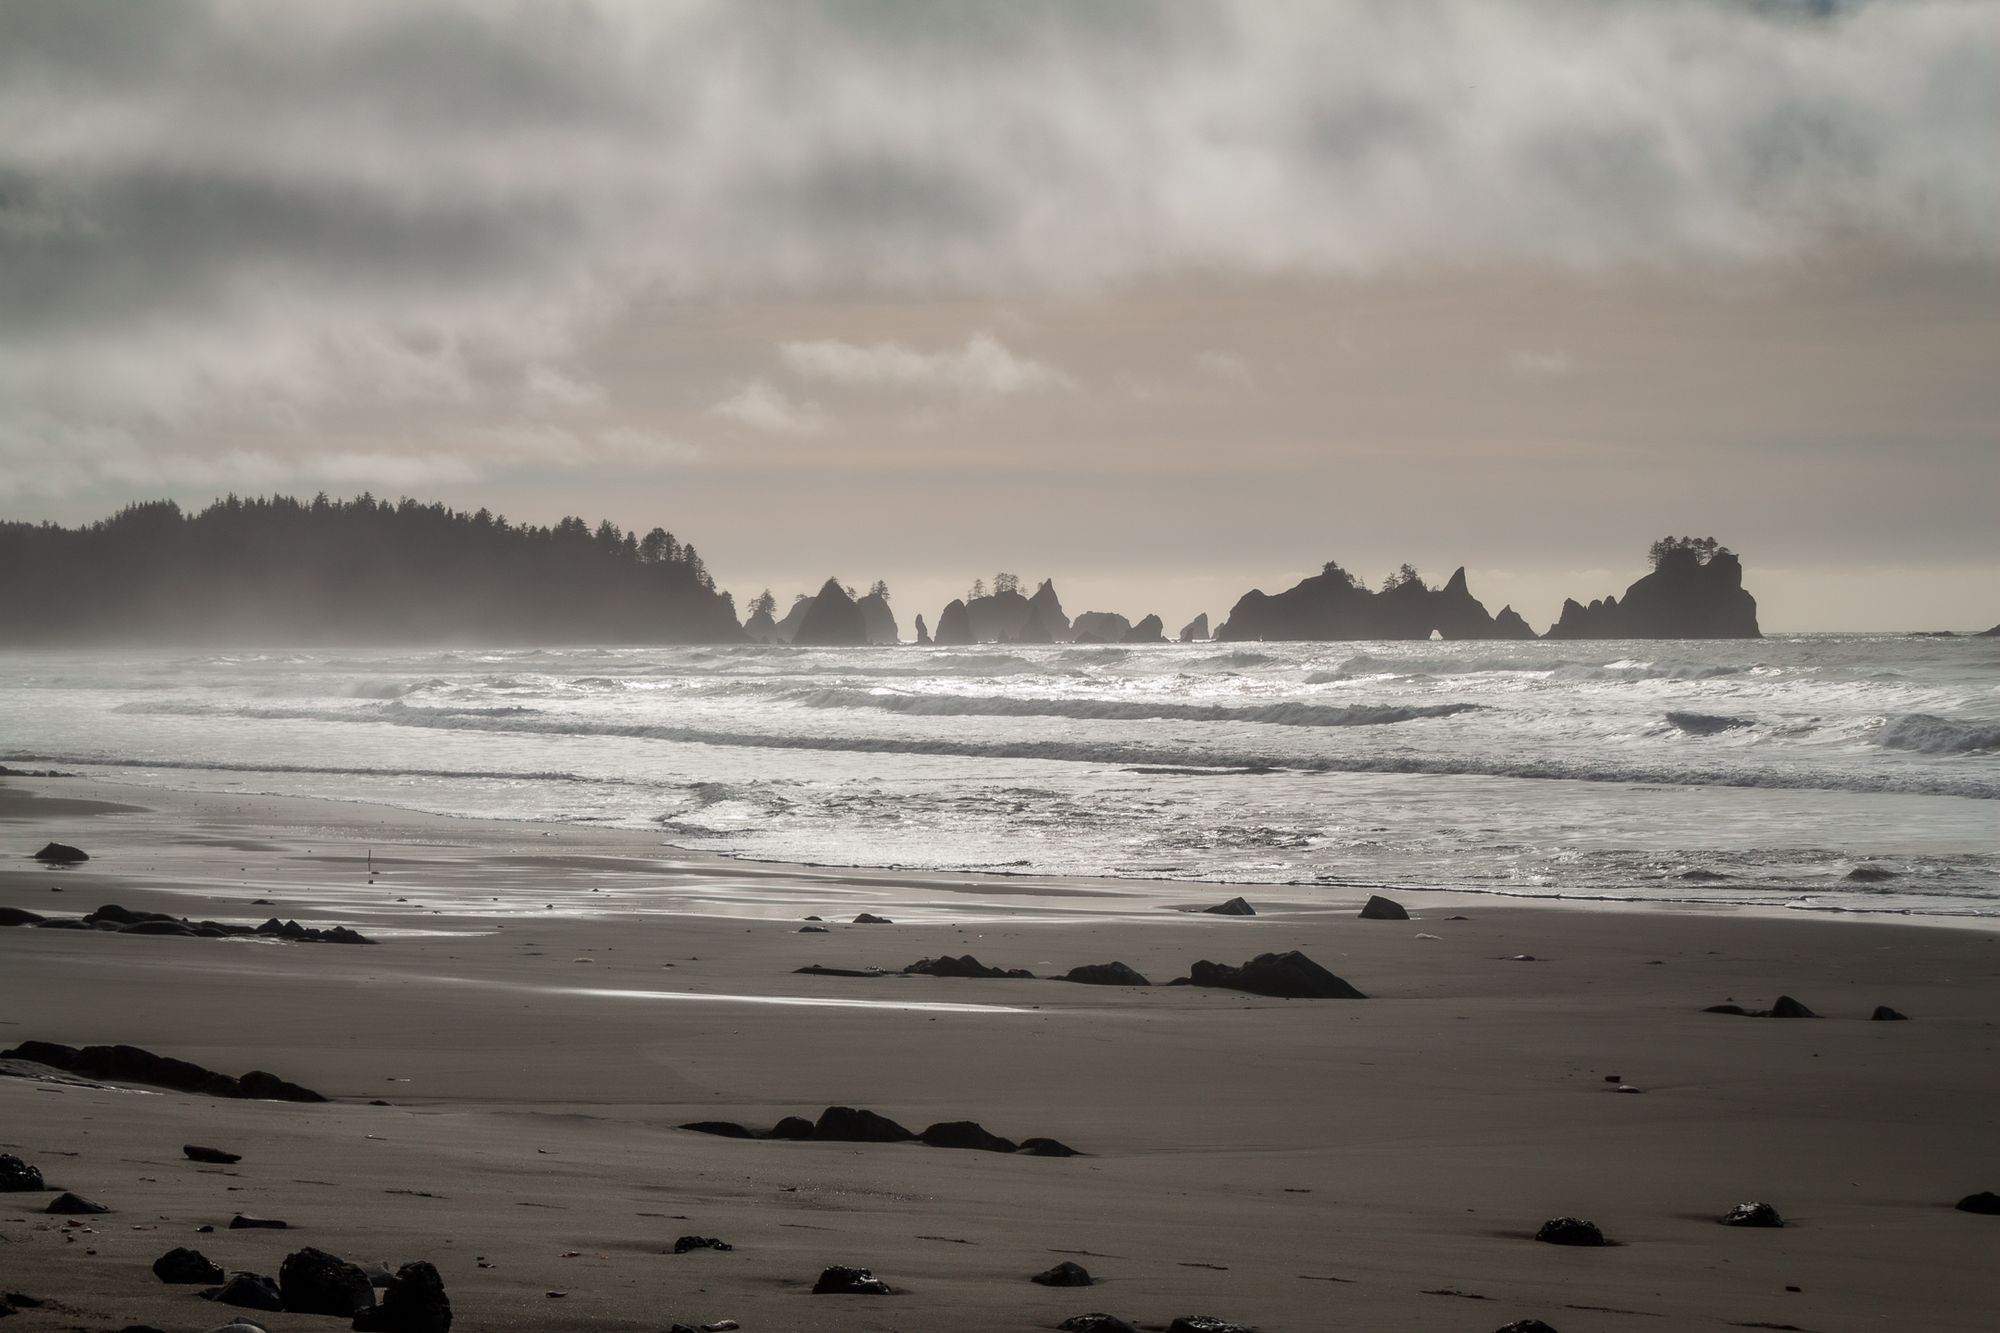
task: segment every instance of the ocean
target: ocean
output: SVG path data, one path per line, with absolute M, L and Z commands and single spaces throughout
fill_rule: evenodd
M 0 654 L 0 760 L 140 785 L 326 797 L 457 815 L 656 829 L 662 843 L 738 857 L 822 864 L 1403 891 L 1436 889 L 1537 898 L 1740 904 L 1808 911 L 2000 917 L 2000 640 L 1805 635 L 1728 642 L 1384 643 L 820 649 L 778 647 L 304 651 L 291 653 L 45 652 Z

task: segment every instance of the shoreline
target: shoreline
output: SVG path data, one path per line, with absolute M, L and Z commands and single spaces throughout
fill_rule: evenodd
M 182 916 L 349 925 L 380 942 L 366 946 L 0 928 L 0 1042 L 127 1043 L 234 1075 L 259 1068 L 334 1098 L 308 1106 L 0 1078 L 0 1147 L 115 1210 L 81 1233 L 39 1212 L 48 1195 L 0 1195 L 0 1244 L 10 1287 L 59 1303 L 8 1326 L 208 1328 L 227 1314 L 146 1271 L 172 1245 L 267 1275 L 304 1244 L 353 1260 L 437 1263 L 464 1328 L 635 1332 L 733 1318 L 746 1332 L 1049 1329 L 1073 1314 L 1104 1309 L 1146 1327 L 1206 1312 L 1270 1333 L 1346 1328 L 1488 1331 L 1533 1316 L 1567 1333 L 1743 1327 L 1983 1329 L 1995 1220 L 1952 1211 L 1956 1198 L 1998 1185 L 2000 934 L 1889 921 L 1407 895 L 1413 921 L 1359 921 L 1358 903 L 1254 892 L 1255 918 L 1185 912 L 1230 895 L 1223 886 L 774 867 L 660 846 L 657 835 L 452 818 L 307 798 L 214 795 L 92 785 L 90 805 L 65 809 L 62 778 L 0 780 L 0 904 L 77 915 L 109 902 Z M 807 963 L 890 970 L 950 952 L 1046 976 L 1114 957 L 1163 982 L 1191 964 L 1296 948 L 1365 991 L 1365 1002 L 1281 1000 L 1197 987 L 1106 987 L 1051 981 L 799 975 Z M 760 1127 L 832 1106 L 868 1107 L 911 1128 L 968 1118 L 1011 1140 L 1047 1135 L 1087 1154 L 1061 1160 L 890 1144 L 733 1141 L 677 1128 L 715 1118 Z M 883 1300 L 809 1295 L 821 1267 L 868 1265 L 902 1294 Z M 1581 1252 L 1533 1242 L 1536 1226 L 1564 1214 L 1595 1220 L 1619 1246 Z M 1826 1017 L 1800 1023 L 1702 1013 L 1718 1002 L 1765 1006 L 1783 992 Z M 1742 1232 L 1715 1219 L 1748 1198 L 1771 1201 L 1793 1226 Z M 1064 1257 L 1083 1263 L 1103 1285 L 1070 1293 L 1026 1280 Z M 50 838 L 93 852 L 90 863 L 51 871 L 23 858 Z M 226 1169 L 181 1161 L 182 1142 L 245 1154 Z M 288 1219 L 288 1232 L 227 1231 L 237 1211 Z M 671 1254 L 682 1234 L 719 1235 L 734 1251 Z M 1866 1021 L 1878 1003 L 1911 1015 L 1905 1024 Z M 866 909 L 892 924 L 846 924 Z
M 429 811 L 360 798 L 221 791 L 109 781 L 81 772 L 36 777 L 0 775 L 0 801 L 5 801 L 9 781 L 75 782 L 109 793 L 113 804 L 151 799 L 157 802 L 261 801 L 382 812 L 386 819 L 424 826 L 436 823 L 439 833 L 460 827 L 516 830 L 520 835 L 562 833 L 586 839 L 601 837 L 631 855 L 664 856 L 685 866 L 738 865 L 776 875 L 882 877 L 917 883 L 958 881 L 1131 887 L 1131 891 L 1183 889 L 1193 899 L 1210 890 L 1278 898 L 1315 890 L 1334 897 L 1321 910 L 1338 913 L 1376 893 L 1416 896 L 1468 905 L 1497 904 L 1568 910 L 1742 916 L 1776 920 L 1854 920 L 2000 933 L 2000 912 L 1921 912 L 1897 908 L 1872 909 L 1837 906 L 1799 907 L 1687 897 L 1620 898 L 1580 893 L 1531 893 L 1494 889 L 1434 888 L 1389 882 L 1300 880 L 1165 879 L 1140 875 L 1084 875 L 988 869 L 948 869 L 789 860 L 718 851 L 671 842 L 658 831 L 592 821 L 555 820 L 541 821 Z M 645 839 L 659 839 L 649 852 L 637 848 Z

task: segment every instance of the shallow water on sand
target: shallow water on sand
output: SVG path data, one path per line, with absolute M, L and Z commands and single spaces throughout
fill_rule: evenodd
M 1822 910 L 2000 916 L 2000 641 L 1876 636 L 1805 636 L 1725 643 L 1330 644 L 926 649 L 662 648 L 199 655 L 180 652 L 0 655 L 0 763 L 49 765 L 140 784 L 365 800 L 439 813 L 657 828 L 664 843 L 746 857 L 824 864 L 1773 905 Z

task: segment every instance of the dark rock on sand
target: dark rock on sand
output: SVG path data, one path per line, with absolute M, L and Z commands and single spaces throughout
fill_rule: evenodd
M 257 1070 L 238 1079 L 183 1061 L 126 1045 L 74 1048 L 55 1043 L 32 1040 L 0 1053 L 0 1059 L 17 1059 L 37 1063 L 80 1076 L 117 1083 L 137 1083 L 220 1097 L 311 1102 L 325 1102 L 325 1096 Z
M 1871 1021 L 1908 1021 L 1908 1016 L 1889 1006 L 1877 1006 L 1871 1014 Z
M 28 910 L 10 907 L 0 907 L 0 927 L 34 926 L 45 922 L 46 918 L 41 915 Z
M 1064 1261 L 1049 1269 L 1033 1276 L 1030 1280 L 1039 1285 L 1055 1287 L 1087 1287 L 1093 1285 L 1093 1279 L 1087 1270 L 1080 1265 L 1070 1261 Z
M 376 1305 L 374 1291 L 368 1275 L 357 1265 L 312 1247 L 306 1247 L 287 1256 L 280 1268 L 279 1283 L 284 1309 L 296 1313 L 330 1315 L 349 1318 Z
M 152 1265 L 152 1271 L 161 1282 L 171 1284 L 220 1284 L 226 1276 L 223 1269 L 198 1251 L 183 1247 L 177 1247 L 160 1256 Z
M 102 1214 L 111 1211 L 108 1207 L 70 1192 L 62 1192 L 46 1206 L 45 1212 L 51 1214 Z
M 1297 950 L 1282 954 L 1270 953 L 1259 955 L 1237 968 L 1205 960 L 1195 963 L 1190 970 L 1189 984 L 1204 987 L 1225 988 L 1278 998 L 1364 999 L 1364 994 L 1343 979 L 1321 967 Z
M 1793 997 L 1781 995 L 1770 1009 L 1755 1010 L 1731 1003 L 1705 1007 L 1704 1012 L 1763 1018 L 1818 1018 L 1817 1014 Z
M 1254 908 L 1243 898 L 1238 896 L 1220 904 L 1201 909 L 1206 914 L 1241 916 L 1256 916 Z
M 781 1119 L 771 1131 L 770 1137 L 779 1140 L 804 1141 L 813 1138 L 814 1125 L 812 1121 L 796 1116 L 788 1116 Z
M 864 1142 L 900 1142 L 913 1140 L 916 1136 L 910 1131 L 894 1121 L 868 1110 L 845 1107 L 829 1107 L 824 1110 L 814 1126 L 813 1139 L 821 1141 Z
M 1534 1238 L 1539 1242 L 1574 1247 L 1602 1247 L 1608 1243 L 1596 1224 L 1578 1218 L 1565 1216 L 1549 1220 L 1539 1228 Z
M 288 1229 L 288 1223 L 282 1220 L 238 1213 L 233 1216 L 227 1228 L 233 1230 L 248 1229 Z
M 725 1252 L 733 1250 L 733 1246 L 717 1238 L 694 1235 L 686 1235 L 677 1239 L 673 1247 L 673 1253 L 677 1255 L 684 1254 L 701 1249 L 708 1249 Z
M 1495 1331 L 1495 1333 L 1558 1333 L 1555 1329 L 1539 1319 L 1526 1319 L 1513 1322 Z
M 1137 1333 L 1135 1327 L 1126 1321 L 1104 1313 L 1089 1313 L 1064 1319 L 1057 1327 L 1065 1333 Z
M 1102 985 L 1147 986 L 1151 984 L 1147 978 L 1123 962 L 1115 961 L 1106 963 L 1079 966 L 1062 975 L 1061 980 L 1083 984 Z
M 1004 969 L 983 965 L 971 954 L 958 957 L 944 955 L 934 959 L 925 958 L 902 969 L 905 974 L 926 975 L 936 977 L 986 979 L 1033 979 L 1033 974 L 1023 969 Z
M 1019 1151 L 1027 1155 L 1050 1157 L 1069 1157 L 1080 1155 L 1076 1150 L 1058 1140 L 1045 1137 L 1032 1137 L 1021 1141 Z
M 1168 1333 L 1252 1333 L 1247 1327 L 1210 1315 L 1193 1315 L 1176 1318 L 1169 1326 Z
M 222 1285 L 202 1292 L 203 1298 L 231 1306 L 275 1312 L 284 1308 L 281 1294 L 276 1283 L 268 1277 L 250 1272 L 238 1272 L 230 1275 Z
M 684 1130 L 736 1139 L 754 1139 L 759 1137 L 755 1131 L 735 1122 L 712 1121 L 687 1122 L 678 1127 Z
M 1737 1204 L 1719 1219 L 1721 1225 L 1750 1228 L 1781 1228 L 1787 1225 L 1774 1206 L 1765 1202 L 1752 1201 Z
M 51 841 L 34 854 L 34 859 L 50 864 L 75 864 L 85 862 L 90 859 L 88 854 L 73 846 Z
M 227 1165 L 241 1162 L 241 1155 L 210 1147 L 189 1144 L 183 1146 L 183 1154 L 190 1160 L 203 1163 Z
M 990 1133 L 975 1121 L 955 1121 L 932 1124 L 917 1136 L 920 1141 L 931 1147 L 1012 1153 L 1018 1150 L 1018 1145 L 1012 1141 Z
M 853 920 L 853 924 L 893 924 L 892 920 L 866 911 L 857 915 Z
M 1399 903 L 1378 895 L 1371 895 L 1358 914 L 1361 919 L 1409 921 L 1409 914 Z
M 796 933 L 830 933 L 827 927 L 822 925 L 813 925 L 809 924 L 800 927 Z
M 438 1270 L 428 1261 L 415 1261 L 402 1265 L 387 1286 L 378 1305 L 355 1316 L 351 1327 L 364 1333 L 448 1333 L 452 1322 L 452 1309 Z
M 0 1193 L 25 1192 L 40 1192 L 46 1188 L 42 1173 L 38 1168 L 11 1154 L 0 1154 Z
M 812 1289 L 812 1294 L 859 1294 L 882 1295 L 890 1294 L 890 1289 L 886 1283 L 875 1277 L 869 1269 L 835 1264 L 822 1271 Z
M 1981 1215 L 2000 1215 L 2000 1195 L 1988 1190 L 1968 1195 L 1958 1201 L 1954 1206 L 1956 1210 Z
M 890 975 L 882 970 L 875 968 L 839 968 L 816 964 L 795 969 L 795 974 L 858 978 L 878 978 Z

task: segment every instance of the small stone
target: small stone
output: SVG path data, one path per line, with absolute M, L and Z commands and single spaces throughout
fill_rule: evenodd
M 70 1192 L 63 1192 L 48 1204 L 45 1211 L 50 1214 L 102 1214 L 111 1211 L 108 1207 Z
M 709 1249 L 726 1252 L 733 1250 L 733 1246 L 717 1238 L 694 1235 L 686 1235 L 677 1239 L 673 1247 L 673 1253 L 679 1255 L 702 1249 Z
M 245 1229 L 288 1229 L 288 1223 L 282 1220 L 242 1214 L 233 1215 L 228 1227 L 232 1230 Z
M 1737 1227 L 1760 1228 L 1782 1228 L 1787 1224 L 1774 1207 L 1766 1202 L 1751 1201 L 1737 1204 L 1719 1219 L 1722 1225 Z
M 1087 1287 L 1093 1285 L 1093 1278 L 1085 1268 L 1071 1261 L 1065 1261 L 1029 1279 L 1039 1285 L 1054 1287 Z
M 183 1154 L 190 1160 L 203 1163 L 227 1165 L 241 1162 L 241 1155 L 210 1147 L 191 1145 L 183 1145 Z
M 1956 1210 L 1981 1215 L 2000 1215 L 2000 1195 L 1990 1191 L 1982 1191 L 1962 1197 L 1954 1206 Z
M 1613 1090 L 1617 1093 L 1622 1094 L 1642 1094 L 1644 1090 L 1636 1086 L 1625 1084 L 1620 1084 Z
M 222 1283 L 226 1276 L 223 1269 L 198 1251 L 183 1247 L 178 1247 L 160 1256 L 152 1265 L 152 1271 L 161 1282 L 171 1284 L 199 1284 L 210 1285 Z
M 886 1295 L 891 1293 L 887 1283 L 875 1277 L 869 1269 L 835 1264 L 822 1271 L 812 1289 L 812 1294 L 855 1294 Z
M 1573 1217 L 1564 1216 L 1549 1220 L 1540 1227 L 1535 1236 L 1535 1240 L 1551 1244 L 1578 1247 L 1602 1247 L 1608 1243 L 1599 1228 L 1593 1223 Z

